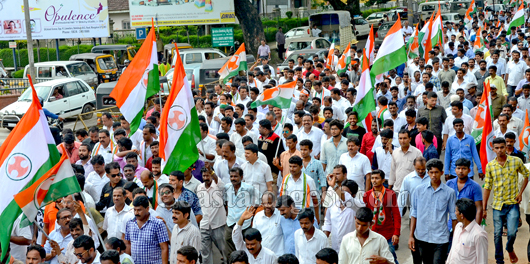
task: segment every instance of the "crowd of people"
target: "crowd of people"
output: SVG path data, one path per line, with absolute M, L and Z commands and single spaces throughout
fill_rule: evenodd
M 396 252 L 400 239 L 407 241 L 414 263 L 488 263 L 488 237 L 483 224 L 489 213 L 494 226 L 495 261 L 503 264 L 505 249 L 512 264 L 518 261 L 514 246 L 522 212 L 530 224 L 528 197 L 523 197 L 530 173 L 525 165 L 527 153 L 519 148 L 519 139 L 530 104 L 530 58 L 524 29 L 511 28 L 511 34 L 506 35 L 511 13 L 476 14 L 469 32 L 462 23 L 445 23 L 444 46 L 436 46 L 428 55 L 429 59 L 415 58 L 385 74 L 384 79 L 375 85 L 377 108 L 372 114 L 373 120 L 369 128 L 362 127 L 354 104 L 359 84 L 361 47 L 351 46 L 352 63 L 347 72 L 339 75 L 325 63 L 327 56 L 289 60 L 289 66 L 276 75 L 265 54 L 246 73 L 201 94 L 193 90 L 202 139 L 198 144 L 199 159 L 186 170 L 163 174 L 164 161 L 160 158 L 158 137 L 163 101 L 157 97 L 136 132 L 125 118 L 102 113 L 102 126 L 73 132 L 65 128 L 58 151 L 67 153 L 83 192 L 56 200 L 44 208 L 38 220 L 45 234 L 29 227 L 21 227 L 22 216 L 17 219 L 12 232 L 9 262 L 65 264 L 173 264 L 180 263 L 311 264 L 398 263 Z M 495 138 L 490 146 L 497 157 L 482 165 L 478 148 L 472 134 L 481 96 L 490 96 Z M 281 109 L 272 105 L 251 106 L 262 92 L 275 86 L 295 81 L 296 87 L 290 108 Z M 471 36 L 481 34 L 487 40 L 485 52 L 473 49 Z M 410 233 L 402 234 L 402 217 L 408 218 Z M 408 39 L 414 31 L 404 22 L 404 38 Z M 489 83 L 491 92 L 483 95 L 484 83 Z

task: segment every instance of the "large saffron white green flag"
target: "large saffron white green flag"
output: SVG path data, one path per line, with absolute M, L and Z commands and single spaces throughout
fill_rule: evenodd
M 46 117 L 39 102 L 38 95 L 34 88 L 30 78 L 32 102 L 29 108 L 14 129 L 13 129 L 0 148 L 0 192 L 2 196 L 0 200 L 0 240 L 2 252 L 0 259 L 3 259 L 8 249 L 13 225 L 18 216 L 22 213 L 21 207 L 15 202 L 14 196 L 30 186 L 38 179 L 54 166 L 59 161 L 60 156 L 49 128 Z
M 358 93 L 353 107 L 358 114 L 358 119 L 368 131 L 370 128 L 372 118 L 370 113 L 376 109 L 374 94 L 373 83 L 370 74 L 369 62 L 366 56 L 363 56 L 362 61 L 362 70 L 359 82 Z
M 157 49 L 154 24 L 152 28 L 137 54 L 121 76 L 112 92 L 110 96 L 116 100 L 116 104 L 125 118 L 130 124 L 130 136 L 136 132 L 140 126 L 142 117 L 144 113 L 145 105 L 146 100 L 159 92 L 160 88 Z
M 524 3 L 520 5 L 520 6 L 516 13 L 514 15 L 508 27 L 507 34 L 508 35 L 512 34 L 511 33 L 511 28 L 514 27 L 518 27 L 524 24 L 525 19 L 524 16 L 525 12 L 524 11 Z
M 191 88 L 185 73 L 178 49 L 175 43 L 176 53 L 176 58 L 175 69 L 173 77 L 172 87 L 161 116 L 160 127 L 160 156 L 165 162 L 163 173 L 168 175 L 174 171 L 181 171 L 183 172 L 196 162 L 199 157 L 198 151 L 196 146 L 201 141 L 201 137 L 197 111 L 195 105 Z
M 397 67 L 407 61 L 407 56 L 402 32 L 401 27 L 401 21 L 398 15 L 398 19 L 394 24 L 387 33 L 379 49 L 376 57 L 372 66 L 370 73 L 374 78 L 378 75 L 388 71 Z
M 346 72 L 348 69 L 348 67 L 351 63 L 351 57 L 350 48 L 351 42 L 350 42 L 339 59 L 336 68 L 337 75 L 339 75 Z
M 265 89 L 256 99 L 251 105 L 252 109 L 262 105 L 272 105 L 282 109 L 287 109 L 290 107 L 296 85 L 296 81 L 291 81 L 293 82 L 286 83 L 269 89 Z
M 439 5 L 438 11 L 437 13 L 434 20 L 433 19 L 433 24 L 431 30 L 432 30 L 431 35 L 431 40 L 432 48 L 437 45 L 440 45 L 440 47 L 444 47 L 443 38 L 443 23 L 441 15 L 441 11 L 440 4 Z

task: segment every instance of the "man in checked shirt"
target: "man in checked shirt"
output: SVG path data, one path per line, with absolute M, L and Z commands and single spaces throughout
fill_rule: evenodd
M 493 150 L 497 157 L 486 165 L 486 173 L 484 187 L 483 203 L 485 206 L 483 218 L 487 217 L 487 207 L 489 196 L 493 189 L 493 204 L 492 202 L 494 230 L 495 258 L 497 263 L 504 263 L 502 237 L 503 225 L 507 223 L 507 239 L 506 250 L 509 255 L 511 263 L 517 263 L 518 259 L 513 247 L 516 237 L 519 219 L 519 204 L 522 199 L 522 195 L 528 183 L 529 170 L 525 167 L 520 158 L 506 155 L 506 142 L 503 137 L 493 138 Z M 518 184 L 519 174 L 523 175 L 524 179 L 520 189 Z

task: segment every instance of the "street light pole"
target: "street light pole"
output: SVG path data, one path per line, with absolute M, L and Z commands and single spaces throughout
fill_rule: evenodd
M 33 79 L 35 78 L 34 59 L 33 45 L 32 36 L 32 32 L 30 22 L 30 13 L 29 2 L 28 0 L 24 0 L 24 11 L 25 23 L 27 42 L 28 55 L 29 63 L 29 72 L 31 76 Z M 23 77 L 26 78 L 26 76 Z
M 408 17 L 409 25 L 414 25 L 413 16 L 412 4 L 412 0 L 408 0 L 407 3 L 407 8 L 408 12 L 407 13 Z

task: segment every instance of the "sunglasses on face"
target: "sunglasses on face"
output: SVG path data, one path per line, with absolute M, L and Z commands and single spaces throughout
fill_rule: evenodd
M 121 173 L 116 173 L 118 174 L 109 174 L 109 176 L 113 178 L 121 175 L 119 174 Z

